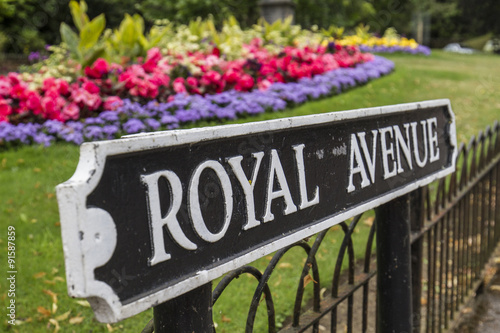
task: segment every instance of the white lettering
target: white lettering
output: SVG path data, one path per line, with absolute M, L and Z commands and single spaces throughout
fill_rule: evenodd
M 244 226 L 243 225 L 243 230 L 247 230 L 255 227 L 261 224 L 256 218 L 255 215 L 255 210 L 254 195 L 253 193 L 255 186 L 259 169 L 265 152 L 258 152 L 251 155 L 256 161 L 252 172 L 252 176 L 250 180 L 248 180 L 242 168 L 241 163 L 244 157 L 240 156 L 233 157 L 228 159 L 228 162 L 241 185 L 245 195 L 247 214 L 247 220 Z
M 372 135 L 373 139 L 372 144 L 372 153 L 370 157 L 366 141 L 366 133 L 364 132 L 360 132 L 357 134 L 360 140 L 362 150 L 365 158 L 367 162 L 371 180 L 372 183 L 375 183 L 375 173 L 376 157 L 376 153 L 377 141 L 378 131 L 376 130 L 372 130 Z
M 381 137 L 382 159 L 383 163 L 384 175 L 384 179 L 387 179 L 397 175 L 397 167 L 396 162 L 394 159 L 394 149 L 392 140 L 388 148 L 386 140 L 386 134 L 389 133 L 391 139 L 393 139 L 393 131 L 392 127 L 386 127 L 379 130 Z M 393 160 L 392 171 L 389 170 L 389 163 L 388 156 L 391 156 L 391 160 Z
M 225 234 L 229 226 L 231 219 L 233 207 L 233 195 L 232 188 L 229 177 L 224 168 L 218 161 L 209 160 L 202 163 L 197 167 L 192 176 L 191 179 L 188 192 L 189 202 L 189 209 L 190 217 L 196 232 L 203 240 L 213 243 L 221 239 Z M 207 168 L 212 169 L 220 180 L 222 191 L 224 195 L 225 216 L 224 220 L 224 224 L 219 232 L 214 234 L 207 227 L 203 218 L 200 205 L 199 196 L 199 182 L 202 172 Z
M 413 169 L 411 156 L 410 141 L 409 129 L 410 125 L 408 124 L 403 124 L 406 131 L 406 141 L 405 141 L 398 125 L 393 126 L 394 131 L 396 140 L 396 150 L 398 169 L 398 173 L 404 172 L 404 169 L 402 167 L 400 149 L 402 149 L 406 160 L 411 171 Z
M 267 186 L 266 203 L 265 213 L 263 219 L 263 223 L 268 222 L 274 220 L 274 216 L 271 211 L 271 204 L 273 200 L 283 196 L 285 202 L 285 206 L 284 215 L 288 215 L 297 211 L 297 207 L 293 202 L 292 198 L 285 175 L 277 152 L 274 148 L 271 152 L 271 161 L 269 170 L 269 174 Z M 275 179 L 276 177 L 280 188 L 278 191 L 273 191 Z
M 429 141 L 430 153 L 430 163 L 434 162 L 439 160 L 439 155 L 440 151 L 438 145 L 438 138 L 437 131 L 435 130 L 437 126 L 437 120 L 435 117 L 427 120 L 428 130 Z
M 353 175 L 360 172 L 362 181 L 361 184 L 361 189 L 371 184 L 368 178 L 362 158 L 361 154 L 355 134 L 353 133 L 351 136 L 351 142 L 350 165 L 350 169 L 349 184 L 347 189 L 348 193 L 349 193 L 355 190 L 355 187 L 353 183 Z M 354 167 L 354 160 L 356 160 L 356 167 Z
M 423 160 L 420 159 L 420 155 L 418 149 L 419 144 L 417 134 L 417 122 L 413 122 L 410 124 L 412 128 L 412 134 L 414 150 L 414 155 L 416 163 L 420 168 L 422 168 L 426 165 L 428 157 L 428 148 L 427 137 L 426 128 L 427 128 L 425 119 L 420 122 L 422 129 L 424 144 L 423 143 L 424 151 L 424 155 Z
M 182 201 L 182 185 L 177 175 L 173 172 L 167 170 L 158 172 L 148 175 L 141 176 L 141 180 L 147 187 L 146 191 L 147 195 L 150 224 L 150 235 L 152 243 L 152 257 L 148 260 L 151 266 L 170 259 L 171 255 L 166 253 L 163 232 L 163 226 L 166 225 L 170 234 L 176 243 L 187 250 L 196 250 L 198 246 L 187 238 L 181 228 L 176 216 Z M 161 177 L 165 177 L 168 181 L 170 186 L 170 208 L 165 218 L 162 218 L 159 195 L 158 181 Z
M 307 194 L 307 190 L 305 172 L 305 167 L 304 163 L 303 150 L 305 146 L 304 144 L 293 146 L 293 148 L 295 151 L 295 155 L 298 173 L 299 183 L 300 190 L 301 202 L 299 207 L 301 210 L 317 204 L 319 203 L 319 188 L 317 185 L 314 191 L 314 198 L 309 201 Z

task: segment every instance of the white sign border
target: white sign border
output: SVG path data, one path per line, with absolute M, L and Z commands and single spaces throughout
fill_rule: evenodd
M 61 221 L 61 228 L 65 260 L 68 292 L 71 297 L 87 298 L 93 309 L 98 320 L 102 322 L 113 323 L 132 316 L 218 278 L 228 272 L 319 232 L 363 212 L 381 205 L 455 171 L 457 151 L 455 116 L 448 99 L 436 100 L 346 111 L 279 119 L 252 123 L 169 131 L 132 135 L 116 140 L 87 143 L 82 144 L 78 166 L 73 177 L 56 187 Z M 123 305 L 108 284 L 94 279 L 94 269 L 104 264 L 112 257 L 116 243 L 101 241 L 107 237 L 112 237 L 116 230 L 113 220 L 104 210 L 94 208 L 86 209 L 86 198 L 99 183 L 107 156 L 200 142 L 279 130 L 296 128 L 358 118 L 404 112 L 413 112 L 421 109 L 447 106 L 452 120 L 449 125 L 450 143 L 454 148 L 452 159 L 452 165 L 404 187 L 357 206 L 354 208 L 277 240 L 212 269 L 201 271 L 194 276 L 133 302 Z M 89 254 L 89 252 L 99 252 L 98 256 Z

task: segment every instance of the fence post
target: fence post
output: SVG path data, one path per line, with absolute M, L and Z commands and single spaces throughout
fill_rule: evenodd
M 212 305 L 212 284 L 208 283 L 176 298 L 156 306 L 153 308 L 154 320 L 154 333 L 181 333 L 204 332 L 213 332 Z
M 412 333 L 412 294 L 411 285 L 410 226 L 410 195 L 408 194 L 394 199 L 386 204 L 376 208 L 377 224 L 376 242 L 377 250 L 377 333 Z
M 413 333 L 419 333 L 421 326 L 421 305 L 422 283 L 423 245 L 423 236 L 421 236 L 411 244 L 411 273 L 413 317 L 412 316 Z M 411 232 L 419 232 L 423 229 L 424 213 L 424 204 L 423 189 L 420 188 L 410 193 L 410 224 Z

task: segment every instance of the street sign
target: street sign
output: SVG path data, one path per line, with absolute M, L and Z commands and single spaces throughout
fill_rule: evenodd
M 79 164 L 73 178 L 57 186 L 69 295 L 88 298 L 99 321 L 113 322 L 129 317 L 209 282 L 225 273 L 418 188 L 454 171 L 457 151 L 454 117 L 448 99 L 267 121 L 254 123 L 135 135 L 116 140 L 82 144 Z

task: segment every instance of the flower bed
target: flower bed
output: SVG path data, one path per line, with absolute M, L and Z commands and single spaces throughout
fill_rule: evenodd
M 233 119 L 263 112 L 274 112 L 311 100 L 339 93 L 347 89 L 390 72 L 394 65 L 387 60 L 359 50 L 360 40 L 381 46 L 380 41 L 375 41 L 368 32 L 368 27 L 360 26 L 355 36 L 335 39 L 330 37 L 339 33 L 304 30 L 287 20 L 269 25 L 264 20 L 250 29 L 242 30 L 237 21 L 232 18 L 225 22 L 221 30 L 216 30 L 212 20 L 195 20 L 186 25 L 177 26 L 163 20 L 157 21 L 146 34 L 141 16 L 126 16 L 119 29 L 105 31 L 105 18 L 100 15 L 91 20 L 87 16 L 84 2 L 71 1 L 72 14 L 79 33 L 65 23 L 61 24 L 62 45 L 47 48 L 52 54 L 41 63 L 33 65 L 30 71 L 0 76 L 0 146 L 37 143 L 47 145 L 59 140 L 79 144 L 86 141 L 118 138 L 124 134 L 171 129 L 193 122 Z M 412 48 L 419 44 L 398 37 L 394 31 L 391 36 L 384 36 L 384 42 L 398 40 L 398 45 Z M 93 28 L 92 38 L 86 35 L 87 30 Z M 133 30 L 136 34 L 125 38 L 126 33 Z
M 204 120 L 222 120 L 260 113 L 277 111 L 312 100 L 336 94 L 391 72 L 395 66 L 391 61 L 377 56 L 371 61 L 360 64 L 353 68 L 341 68 L 311 77 L 305 77 L 290 83 L 273 83 L 265 90 L 255 90 L 247 92 L 232 90 L 213 95 L 189 95 L 185 93 L 179 93 L 173 96 L 170 101 L 164 102 L 152 100 L 143 105 L 126 98 L 114 111 L 105 111 L 94 117 L 79 121 L 69 121 L 65 123 L 57 120 L 48 120 L 41 124 L 31 123 L 21 123 L 16 125 L 5 122 L 0 123 L 0 141 L 4 144 L 40 144 L 49 145 L 55 141 L 64 141 L 79 144 L 85 141 L 100 140 L 118 138 L 122 135 L 150 131 L 173 129 L 182 124 Z
M 145 103 L 151 99 L 167 101 L 177 93 L 197 94 L 201 95 L 216 94 L 229 90 L 248 91 L 257 88 L 262 90 L 266 89 L 273 83 L 279 82 L 283 83 L 294 82 L 305 77 L 311 77 L 339 68 L 353 67 L 357 64 L 372 60 L 373 55 L 362 53 L 355 47 L 330 44 L 325 47 L 285 47 L 277 54 L 273 54 L 263 47 L 261 40 L 255 38 L 251 44 L 243 44 L 243 56 L 235 60 L 225 60 L 216 46 L 205 52 L 190 52 L 186 54 L 162 54 L 158 48 L 153 48 L 148 51 L 146 59 L 139 59 L 137 63 L 127 66 L 111 63 L 102 58 L 98 59 L 90 66 L 84 67 L 84 74 L 69 82 L 61 78 L 50 77 L 39 79 L 39 75 L 35 75 L 11 73 L 7 76 L 0 76 L 0 121 L 15 124 L 32 122 L 39 123 L 48 120 L 67 121 L 96 116 L 101 111 L 114 110 L 121 102 L 122 98 L 131 98 Z
M 356 29 L 356 35 L 346 36 L 336 41 L 340 44 L 343 45 L 357 46 L 362 52 L 381 53 L 398 53 L 421 54 L 427 56 L 431 54 L 431 50 L 429 47 L 419 44 L 413 39 L 400 36 L 394 28 L 388 28 L 382 37 L 375 36 L 368 32 L 369 26 L 360 25 Z

